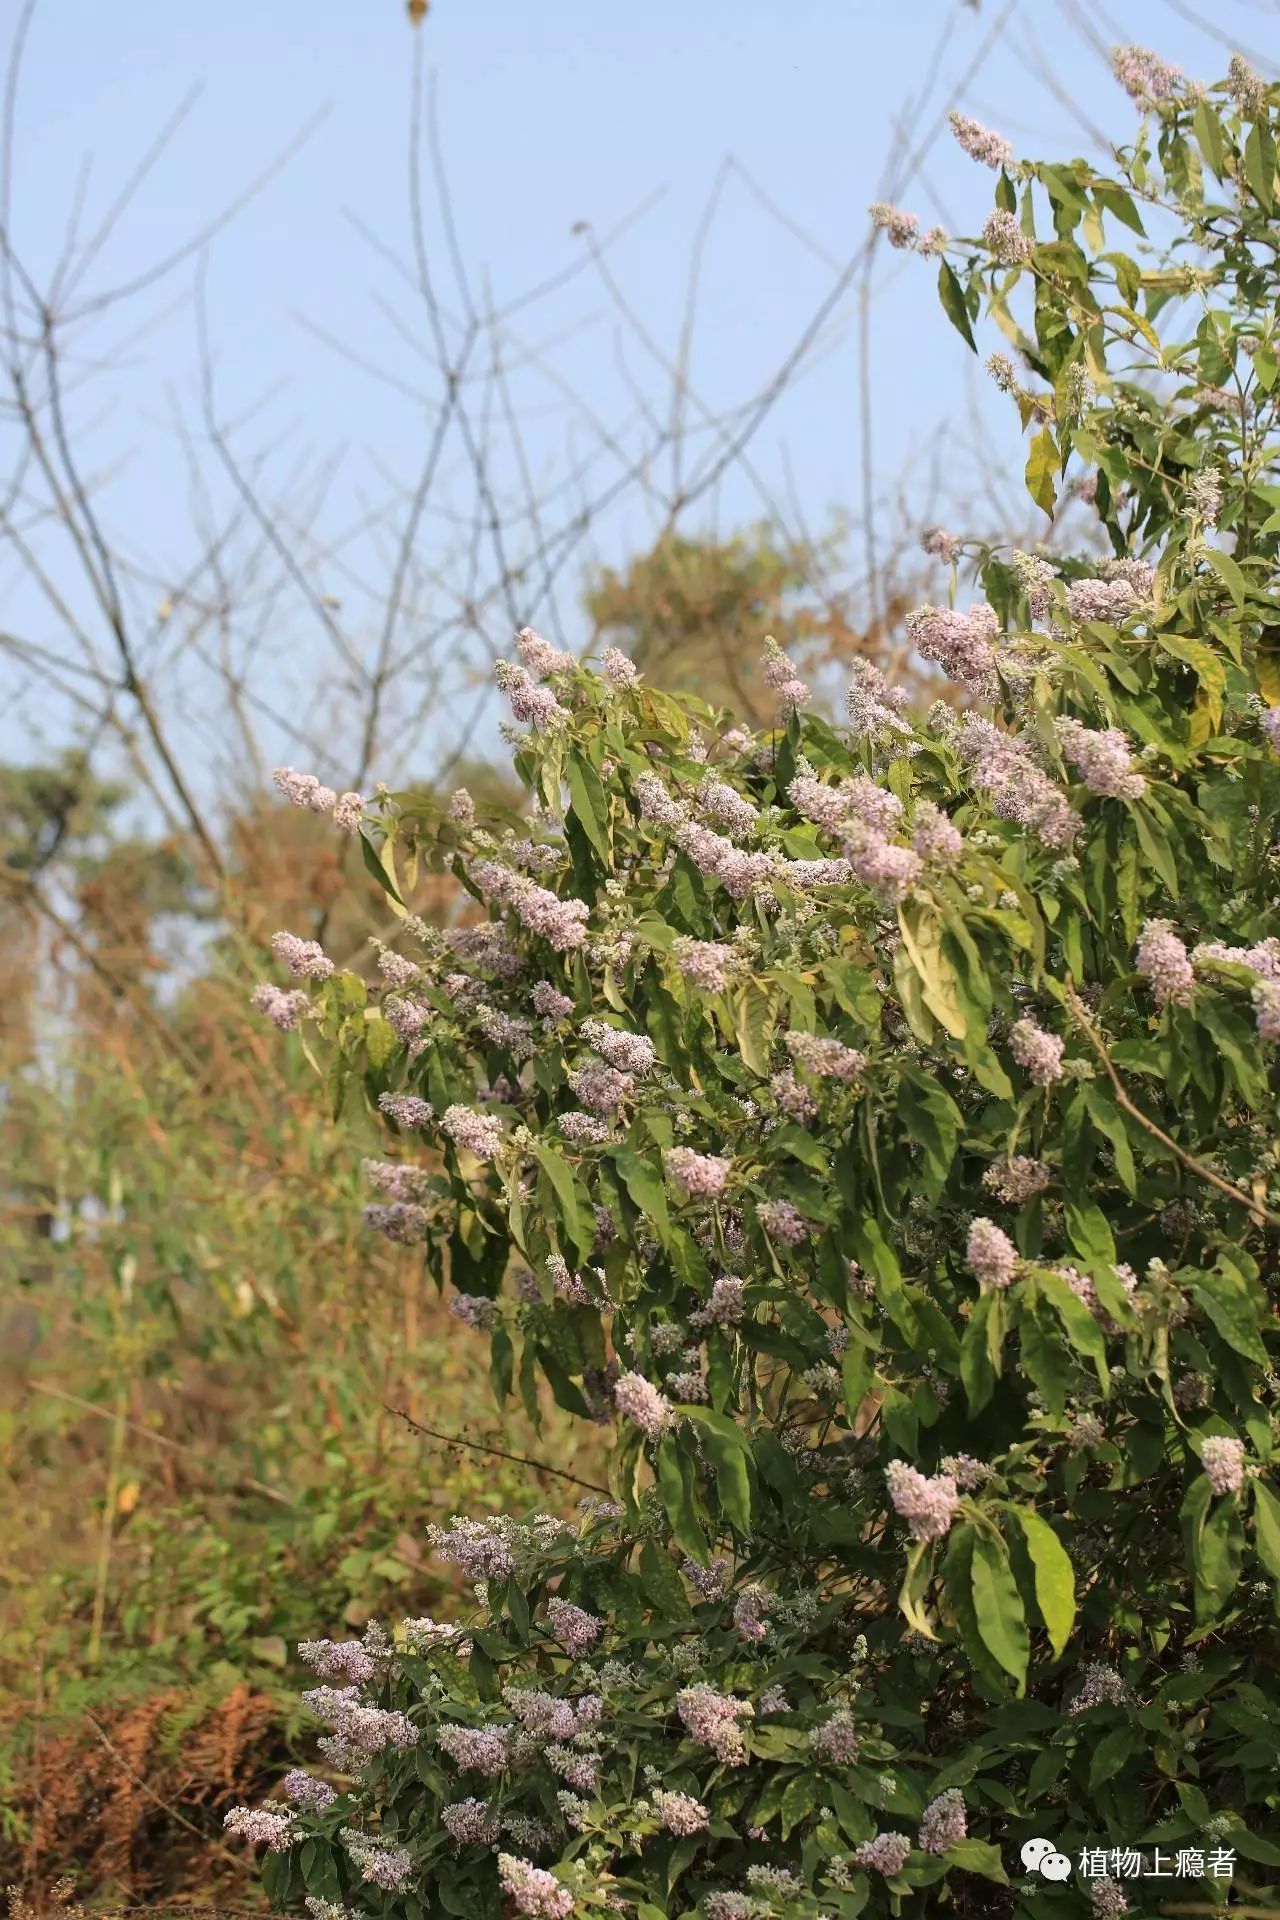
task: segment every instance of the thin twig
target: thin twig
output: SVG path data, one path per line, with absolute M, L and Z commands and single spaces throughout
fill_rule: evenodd
M 611 1490 L 607 1487 L 587 1480 L 549 1463 L 491 1445 L 472 1440 L 460 1434 L 439 1430 L 415 1420 L 405 1410 L 384 1404 L 386 1411 L 403 1421 L 409 1428 L 426 1436 L 485 1455 L 523 1465 L 594 1492 L 608 1495 Z
M 84 1717 L 108 1753 L 126 1773 L 134 1785 L 168 1815 L 206 1844 L 242 1869 L 244 1865 L 244 1857 L 236 1854 L 183 1815 L 179 1810 L 160 1796 L 135 1770 L 126 1758 L 112 1742 L 93 1714 L 85 1710 Z
M 1185 1168 L 1249 1211 L 1256 1224 L 1268 1223 L 1280 1227 L 1280 1217 L 1252 1195 L 1235 1186 L 1186 1151 L 1167 1133 L 1138 1108 L 1128 1094 L 1103 1041 L 1074 988 L 1068 983 L 1064 990 L 1067 1002 L 1076 1020 L 1102 1064 L 1110 1082 L 1117 1105 L 1171 1152 Z
M 126 1418 L 122 1424 L 130 1431 L 158 1446 L 172 1450 L 192 1459 L 206 1474 L 210 1471 L 195 1448 L 150 1429 L 138 1422 Z M 31 1390 L 57 1399 L 88 1413 L 110 1420 L 117 1418 L 113 1411 L 49 1383 L 33 1380 L 28 1383 Z M 287 1494 L 251 1476 L 237 1476 L 237 1485 L 286 1506 L 294 1505 Z

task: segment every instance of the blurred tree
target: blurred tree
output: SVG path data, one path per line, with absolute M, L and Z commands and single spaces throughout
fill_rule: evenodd
M 854 603 L 862 597 L 839 574 L 842 528 L 816 542 L 780 539 L 763 524 L 728 539 L 694 538 L 669 530 L 624 569 L 602 568 L 583 598 L 597 644 L 621 646 L 646 677 L 675 689 L 690 690 L 757 726 L 771 718 L 777 701 L 761 677 L 761 644 L 768 633 L 809 672 L 862 655 L 881 663 L 898 652 L 892 633 L 913 601 L 909 592 L 889 591 L 886 619 L 863 618 Z

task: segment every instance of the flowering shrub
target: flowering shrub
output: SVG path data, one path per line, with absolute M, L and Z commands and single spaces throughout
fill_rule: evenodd
M 985 599 L 916 614 L 916 647 L 959 681 L 970 704 L 915 717 L 874 667 L 859 662 L 841 727 L 804 712 L 805 689 L 776 647 L 765 663 L 780 717 L 764 734 L 647 685 L 619 654 L 597 675 L 526 631 L 500 680 L 527 732 L 512 735 L 517 770 L 536 798 L 526 818 L 390 793 L 365 811 L 366 863 L 402 916 L 404 951 L 375 990 L 278 941 L 328 1040 L 335 1097 L 357 1076 L 395 1130 L 370 1220 L 400 1233 L 409 1209 L 431 1273 L 490 1347 L 494 1390 L 615 1426 L 610 1488 L 577 1514 L 460 1519 L 432 1539 L 475 1597 L 456 1623 L 410 1620 L 348 1648 L 309 1643 L 327 1762 L 352 1782 L 336 1799 L 291 1775 L 289 1802 L 232 1821 L 267 1844 L 270 1891 L 313 1912 L 679 1916 L 726 1920 L 917 1911 L 1012 1912 L 1020 1843 L 1041 1831 L 1074 1848 L 1229 1839 L 1242 1860 L 1277 1865 L 1273 1631 L 1280 1552 L 1275 1456 L 1277 1124 L 1280 604 L 1271 594 L 1280 518 L 1273 334 L 1274 95 L 1258 81 L 1194 93 L 1154 58 L 1126 48 L 1117 68 L 1148 114 L 1117 179 L 1083 164 L 1012 167 L 1002 140 L 962 120 L 964 147 L 996 172 L 997 222 L 942 265 L 944 305 L 967 338 L 985 304 L 1025 359 L 996 368 L 1032 432 L 1028 488 L 1048 511 L 1073 463 L 1112 549 L 1109 559 L 1012 556 L 929 535 L 953 567 L 970 551 Z M 410 911 L 421 868 L 453 871 L 475 913 L 442 935 Z M 1171 246 L 1136 263 L 1111 242 L 1146 217 Z M 1063 1887 L 1063 1912 L 1124 1911 L 1124 1890 L 1108 1880 L 1102 1903 Z

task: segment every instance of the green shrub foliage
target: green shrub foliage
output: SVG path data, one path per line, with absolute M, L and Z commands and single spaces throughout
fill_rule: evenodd
M 966 340 L 989 314 L 1018 356 L 990 361 L 1029 431 L 1028 490 L 1048 514 L 1067 492 L 1095 502 L 1098 531 L 1084 556 L 1004 553 L 932 534 L 952 573 L 952 602 L 913 615 L 915 647 L 959 686 L 956 701 L 917 715 L 863 662 L 839 726 L 813 715 L 785 655 L 768 653 L 777 728 L 747 735 L 695 699 L 650 688 L 619 653 L 597 674 L 525 631 L 519 664 L 501 668 L 528 817 L 385 794 L 364 816 L 366 865 L 405 918 L 384 991 L 336 974 L 314 994 L 335 1099 L 361 1081 L 396 1133 L 374 1223 L 424 1244 L 427 1266 L 491 1349 L 494 1391 L 614 1426 L 610 1483 L 576 1515 L 459 1521 L 434 1541 L 475 1586 L 462 1617 L 312 1650 L 330 1767 L 355 1776 L 345 1793 L 294 1780 L 295 1804 L 231 1817 L 268 1843 L 274 1897 L 369 1913 L 750 1917 L 1041 1910 L 1018 1850 L 1035 1833 L 1063 1848 L 1230 1848 L 1240 1887 L 1271 1878 L 1277 1754 L 1273 1665 L 1280 1512 L 1275 1489 L 1278 941 L 1275 932 L 1280 735 L 1275 207 L 1277 95 L 1236 63 L 1226 85 L 1196 91 L 1132 48 L 1117 65 L 1144 117 L 1113 178 L 1084 163 L 998 166 L 996 210 L 979 243 L 946 243 L 942 303 Z M 453 870 L 473 909 L 450 935 L 434 934 L 408 910 L 424 870 Z M 1123 1911 L 1124 1890 L 1076 1874 L 1052 1893 L 1063 1913 Z M 883 214 L 892 238 L 937 256 L 943 238 Z M 1000 142 L 964 123 L 963 142 L 998 163 Z

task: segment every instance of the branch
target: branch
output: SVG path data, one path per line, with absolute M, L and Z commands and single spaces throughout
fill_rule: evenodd
M 402 1421 L 412 1430 L 429 1437 L 485 1455 L 502 1459 L 526 1466 L 591 1491 L 606 1495 L 610 1494 L 610 1488 L 587 1480 L 546 1462 L 500 1448 L 487 1443 L 476 1442 L 460 1434 L 447 1432 L 420 1423 L 403 1410 L 384 1404 L 385 1410 Z
M 1103 1066 L 1111 1085 L 1117 1105 L 1169 1151 L 1191 1173 L 1210 1184 L 1224 1195 L 1248 1210 L 1255 1224 L 1280 1225 L 1280 1217 L 1252 1195 L 1235 1186 L 1186 1151 L 1167 1133 L 1138 1108 L 1128 1095 L 1104 1043 L 1074 988 L 1069 983 L 1063 988 L 1066 1001 L 1077 1022 Z

